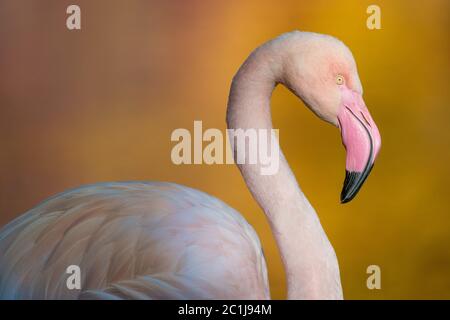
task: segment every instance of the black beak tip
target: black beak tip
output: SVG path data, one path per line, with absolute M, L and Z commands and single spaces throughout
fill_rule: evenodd
M 373 164 L 366 167 L 366 169 L 362 172 L 356 172 L 346 171 L 346 175 L 343 186 L 340 199 L 342 204 L 350 202 L 357 194 L 373 168 Z
M 359 180 L 362 173 L 361 172 L 347 171 L 346 170 L 346 174 L 341 195 L 341 203 L 346 203 L 352 200 L 354 196 L 355 196 L 357 192 L 356 188 Z
M 350 202 L 352 199 L 352 197 L 350 197 L 347 195 L 341 194 L 341 196 L 340 203 L 343 204 Z

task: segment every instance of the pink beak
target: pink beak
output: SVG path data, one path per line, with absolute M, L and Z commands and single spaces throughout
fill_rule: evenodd
M 356 195 L 371 171 L 381 146 L 381 139 L 379 131 L 368 110 L 360 94 L 342 85 L 342 103 L 338 115 L 339 129 L 340 127 L 343 144 L 347 151 L 346 162 L 346 175 L 341 195 L 341 203 L 345 203 L 351 201 Z

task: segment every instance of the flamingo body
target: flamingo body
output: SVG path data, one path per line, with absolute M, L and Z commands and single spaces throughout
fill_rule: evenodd
M 254 230 L 239 213 L 218 199 L 200 191 L 172 183 L 154 182 L 127 182 L 88 185 L 61 193 L 45 201 L 5 226 L 0 232 L 0 299 L 204 299 L 208 298 L 225 299 L 237 298 L 256 299 L 269 298 L 266 265 L 258 238 Z M 68 290 L 66 283 L 67 275 L 66 270 L 69 265 L 80 266 L 82 283 L 81 290 Z

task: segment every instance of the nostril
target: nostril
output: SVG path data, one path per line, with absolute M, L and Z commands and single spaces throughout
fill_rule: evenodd
M 362 111 L 360 111 L 361 114 L 364 120 L 369 127 L 371 127 L 370 123 L 369 122 Z

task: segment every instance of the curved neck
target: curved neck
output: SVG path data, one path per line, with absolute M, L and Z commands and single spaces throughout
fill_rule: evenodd
M 288 291 L 287 295 L 289 299 L 341 299 L 342 295 L 338 264 L 334 251 L 325 234 L 316 213 L 299 187 L 295 178 L 282 152 L 280 151 L 279 168 L 276 174 L 270 175 L 261 175 L 262 164 L 258 160 L 255 164 L 251 164 L 247 161 L 243 164 L 237 164 L 248 187 L 253 196 L 263 210 L 269 222 L 285 268 Z M 272 125 L 270 106 L 270 101 L 273 90 L 278 83 L 286 83 L 283 68 L 283 47 L 276 48 L 271 44 L 262 46 L 252 53 L 239 70 L 232 82 L 227 109 L 227 123 L 229 129 L 261 129 L 272 130 Z M 237 144 L 233 143 L 235 151 Z

